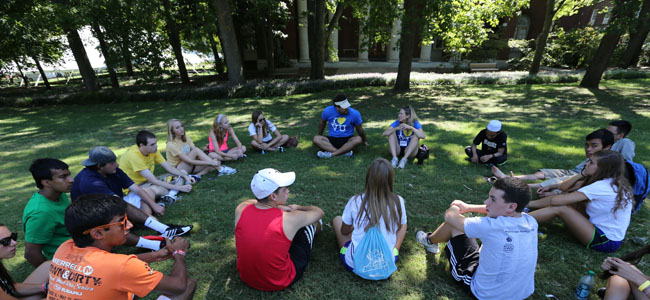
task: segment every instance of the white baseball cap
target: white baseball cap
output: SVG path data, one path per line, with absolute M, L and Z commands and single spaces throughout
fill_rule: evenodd
M 502 127 L 502 123 L 500 121 L 496 120 L 491 120 L 488 124 L 487 126 L 487 130 L 494 132 L 498 132 L 500 131 Z
M 275 191 L 280 187 L 285 187 L 290 185 L 294 183 L 295 179 L 295 172 L 288 172 L 282 173 L 275 169 L 271 168 L 267 168 L 258 171 L 254 176 L 251 182 L 251 189 L 257 199 L 263 199 L 267 197 Z

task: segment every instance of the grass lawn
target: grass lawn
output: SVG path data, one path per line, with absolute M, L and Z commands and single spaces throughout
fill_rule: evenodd
M 650 166 L 650 79 L 604 81 L 601 91 L 582 90 L 575 84 L 490 86 L 452 86 L 418 87 L 405 94 L 396 94 L 389 88 L 362 88 L 346 91 L 353 106 L 361 112 L 370 146 L 358 148 L 353 158 L 318 159 L 310 138 L 316 133 L 320 113 L 339 90 L 269 99 L 256 98 L 203 101 L 125 103 L 101 105 L 71 105 L 23 109 L 7 108 L 0 112 L 0 163 L 1 167 L 0 222 L 19 232 L 20 240 L 16 258 L 4 262 L 16 279 L 22 279 L 33 269 L 23 258 L 24 244 L 21 217 L 24 206 L 36 187 L 28 171 L 29 163 L 37 157 L 56 157 L 68 163 L 74 175 L 82 169 L 81 162 L 93 146 L 107 145 L 119 155 L 134 142 L 136 131 L 147 129 L 158 135 L 159 150 L 164 151 L 166 138 L 166 119 L 175 118 L 182 120 L 189 135 L 200 148 L 207 142 L 207 134 L 215 114 L 226 113 L 245 146 L 251 142 L 246 130 L 252 110 L 260 108 L 282 133 L 300 136 L 298 148 L 264 155 L 250 151 L 245 160 L 227 164 L 239 170 L 236 175 L 201 181 L 182 201 L 170 207 L 161 220 L 168 223 L 194 224 L 194 231 L 187 237 L 191 243 L 187 261 L 190 275 L 198 280 L 196 299 L 241 299 L 260 298 L 305 299 L 461 299 L 468 297 L 451 279 L 444 254 L 428 255 L 415 239 L 416 230 L 432 231 L 443 219 L 442 214 L 453 199 L 461 199 L 471 203 L 483 203 L 491 186 L 481 178 L 489 173 L 487 169 L 467 163 L 463 149 L 490 119 L 500 119 L 509 137 L 509 162 L 502 170 L 528 174 L 541 167 L 570 168 L 584 160 L 584 136 L 615 119 L 627 119 L 634 125 L 630 137 L 637 144 L 635 161 Z M 421 166 L 410 164 L 403 170 L 396 170 L 395 190 L 407 200 L 408 233 L 401 250 L 398 271 L 388 280 L 381 282 L 366 281 L 345 270 L 339 260 L 334 233 L 329 226 L 316 238 L 312 261 L 303 278 L 294 286 L 283 292 L 270 293 L 253 290 L 240 281 L 236 268 L 233 216 L 235 205 L 253 197 L 249 184 L 253 174 L 260 168 L 273 167 L 283 171 L 297 171 L 297 180 L 291 187 L 290 203 L 320 206 L 325 212 L 324 223 L 340 215 L 349 197 L 363 191 L 366 168 L 375 157 L 390 158 L 382 132 L 396 118 L 399 107 L 407 104 L 414 106 L 427 135 L 425 143 L 430 146 L 432 157 Z M 534 299 L 543 299 L 549 292 L 562 299 L 571 299 L 578 279 L 589 270 L 598 270 L 605 255 L 584 249 L 567 231 L 561 221 L 540 225 L 539 252 Z M 640 247 L 648 240 L 648 205 L 635 214 L 619 255 Z M 168 261 L 154 264 L 155 268 L 169 273 L 172 264 Z M 649 273 L 650 266 L 643 260 L 639 268 Z M 138 250 L 126 247 L 118 250 L 124 253 Z M 147 230 L 136 230 L 142 234 L 152 234 Z M 597 281 L 598 288 L 605 283 Z

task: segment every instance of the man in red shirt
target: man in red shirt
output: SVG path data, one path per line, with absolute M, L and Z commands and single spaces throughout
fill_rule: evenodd
M 118 197 L 104 194 L 91 194 L 81 196 L 66 209 L 65 224 L 72 237 L 58 248 L 51 262 L 49 286 L 47 300 L 68 299 L 90 300 L 103 299 L 116 299 L 129 300 L 133 298 L 133 294 L 143 298 L 153 290 L 173 299 L 192 299 L 196 282 L 187 276 L 185 264 L 185 254 L 190 244 L 179 236 L 172 241 L 167 240 L 167 246 L 159 251 L 133 255 L 116 254 L 110 253 L 113 247 L 124 244 L 129 230 L 133 226 L 128 220 L 126 213 L 126 203 Z M 152 269 L 147 263 L 162 260 L 173 257 L 174 263 L 170 275 L 165 275 Z
M 268 291 L 276 291 L 285 289 L 295 282 L 300 279 L 308 264 L 311 257 L 311 251 L 315 234 L 321 230 L 321 219 L 324 214 L 322 210 L 315 206 L 301 206 L 294 204 L 286 205 L 289 191 L 287 187 L 295 181 L 295 172 L 281 173 L 274 169 L 268 168 L 259 171 L 255 174 L 251 182 L 251 188 L 257 200 L 253 199 L 244 202 L 237 206 L 235 213 L 235 232 L 237 256 L 237 267 L 241 280 L 253 288 Z

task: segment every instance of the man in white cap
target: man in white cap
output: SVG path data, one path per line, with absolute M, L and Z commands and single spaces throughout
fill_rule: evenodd
M 479 132 L 474 139 L 472 145 L 465 148 L 465 152 L 473 163 L 478 163 L 485 164 L 489 168 L 495 165 L 500 166 L 506 163 L 507 159 L 507 134 L 503 131 L 501 122 L 497 120 L 492 120 L 488 123 L 487 127 Z M 478 144 L 482 144 L 481 150 L 477 149 Z
M 360 113 L 355 109 L 351 107 L 346 95 L 342 94 L 338 94 L 333 100 L 333 105 L 326 107 L 322 113 L 319 125 L 318 135 L 314 136 L 313 143 L 318 147 L 325 151 L 318 151 L 317 156 L 321 158 L 329 158 L 341 155 L 350 157 L 354 154 L 352 150 L 363 142 L 367 146 L 369 144 L 362 126 L 362 119 Z M 326 124 L 328 125 L 328 136 L 323 136 L 324 129 Z M 356 128 L 358 136 L 353 135 Z
M 253 288 L 266 291 L 277 291 L 285 289 L 301 278 L 310 260 L 313 241 L 315 234 L 321 230 L 320 220 L 324 214 L 322 210 L 315 206 L 301 206 L 294 204 L 287 205 L 289 191 L 287 187 L 295 181 L 295 172 L 281 173 L 273 168 L 267 168 L 259 171 L 255 174 L 251 182 L 251 189 L 257 199 L 248 200 L 238 205 L 235 211 L 235 237 L 237 256 L 237 268 L 242 281 Z

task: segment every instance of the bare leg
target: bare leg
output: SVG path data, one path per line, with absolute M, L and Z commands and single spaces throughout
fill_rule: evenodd
M 165 295 L 171 299 L 176 300 L 188 300 L 193 298 L 194 293 L 196 286 L 196 280 L 190 277 L 187 278 L 187 283 L 185 291 L 181 294 L 177 296 Z
M 454 230 L 452 227 L 445 222 L 443 222 L 429 237 L 429 241 L 432 243 L 440 243 L 449 241 L 453 236 L 452 234 Z
M 362 141 L 361 137 L 357 136 L 353 136 L 344 144 L 340 148 L 335 151 L 332 152 L 332 156 L 336 156 L 347 153 L 362 143 Z
M 46 261 L 40 265 L 25 279 L 23 283 L 28 284 L 41 284 L 49 282 L 49 277 L 50 261 Z M 30 300 L 43 299 L 46 295 L 42 293 L 34 295 L 27 297 L 23 297 L 19 299 Z
M 321 149 L 330 152 L 334 152 L 337 150 L 329 141 L 327 137 L 320 135 L 316 135 L 318 136 L 314 136 L 313 141 L 314 144 Z
M 345 243 L 351 240 L 351 233 L 344 236 L 341 232 L 342 222 L 342 218 L 341 216 L 337 216 L 332 221 L 334 230 L 336 235 L 337 243 L 339 249 L 343 247 Z
M 281 138 L 278 140 L 274 142 L 273 141 L 273 140 L 269 143 L 270 147 L 275 148 L 276 148 L 283 145 L 287 142 L 289 138 L 288 135 L 281 135 Z
M 398 144 L 397 138 L 395 133 L 392 134 L 388 136 L 389 151 L 392 156 L 393 157 L 397 157 L 400 151 L 400 148 Z
M 262 144 L 261 144 L 254 140 L 252 140 L 251 143 L 251 145 L 254 149 L 263 150 Z
M 419 138 L 415 137 L 417 136 L 412 136 L 410 141 L 406 148 L 404 153 L 404 157 L 409 158 L 415 157 L 415 156 L 417 153 L 417 151 L 419 143 Z
M 153 211 L 151 207 L 146 203 L 143 201 L 141 201 L 141 206 L 140 210 L 145 214 L 147 215 L 151 215 Z M 141 222 L 144 223 L 144 222 L 145 221 Z
M 536 172 L 532 174 L 522 175 L 515 175 L 511 173 L 510 176 L 518 178 L 524 180 L 532 181 L 537 180 L 541 180 L 545 179 L 545 176 L 543 172 L 539 171 Z M 494 166 L 492 166 L 491 171 L 498 179 L 508 177 L 508 175 L 507 175 L 501 171 L 498 167 Z
M 147 214 L 141 210 L 129 203 L 127 203 L 127 207 L 126 211 L 128 219 L 132 222 L 138 224 L 143 224 L 150 215 L 151 214 Z M 142 205 L 143 204 L 147 204 L 143 202 L 145 201 L 141 201 L 141 207 Z
M 565 204 L 564 206 L 556 206 L 548 207 L 531 212 L 529 215 L 533 216 L 539 223 L 553 220 L 556 216 L 563 219 L 569 229 L 573 234 L 583 245 L 587 245 L 592 239 L 594 231 L 594 226 L 584 215 L 574 208 Z
M 613 275 L 608 279 L 607 283 L 607 287 L 604 299 L 607 300 L 627 300 L 631 292 L 631 288 L 629 282 L 625 279 L 617 275 Z M 634 298 L 637 299 L 645 299 L 643 298 Z

